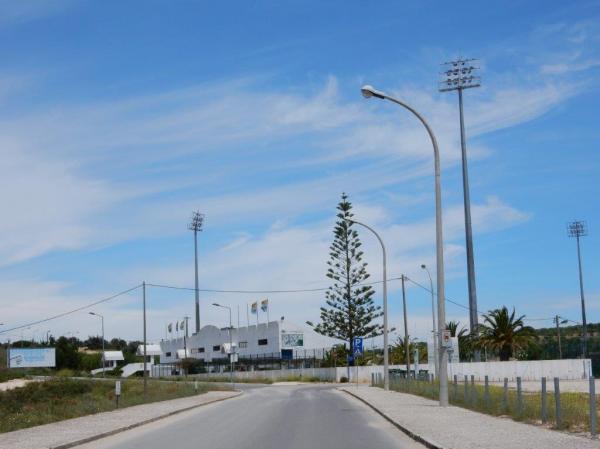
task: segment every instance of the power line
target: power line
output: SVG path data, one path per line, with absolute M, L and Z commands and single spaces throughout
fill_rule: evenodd
M 69 311 L 65 312 L 43 319 L 0 331 L 0 335 L 1 334 L 29 327 L 46 322 L 66 316 L 86 309 L 102 303 L 107 302 L 120 296 L 124 295 L 141 287 L 141 284 L 133 287 L 110 296 L 80 307 Z
M 212 289 L 198 289 L 199 292 L 218 293 L 247 294 L 269 294 L 292 293 L 316 292 L 329 290 L 331 287 L 317 287 L 319 288 L 303 289 L 291 289 L 269 290 L 234 290 Z M 195 291 L 196 289 L 189 287 L 173 286 L 161 284 L 155 284 L 147 283 L 146 285 L 150 287 L 162 288 L 189 291 Z M 383 281 L 372 281 L 374 282 L 356 284 L 356 286 L 373 285 L 383 283 Z M 401 279 L 401 277 L 397 277 L 393 278 L 388 278 L 387 281 L 396 281 Z
M 406 276 L 405 275 L 405 279 L 411 282 L 415 285 L 425 290 L 430 293 L 432 293 L 437 296 L 437 292 L 432 292 L 431 289 L 421 284 Z M 469 306 L 459 303 L 450 299 L 446 295 L 445 299 L 446 301 L 464 309 L 470 310 Z M 544 321 L 553 320 L 553 318 L 525 318 L 526 320 L 531 321 Z M 477 309 L 477 313 L 482 316 L 486 314 Z

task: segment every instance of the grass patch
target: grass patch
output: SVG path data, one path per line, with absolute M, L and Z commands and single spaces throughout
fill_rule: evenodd
M 82 416 L 116 409 L 115 387 L 114 382 L 107 381 L 77 380 L 65 378 L 54 378 L 46 381 L 29 383 L 24 387 L 0 393 L 0 432 L 6 432 Z M 143 380 L 121 380 L 121 393 L 119 408 L 201 394 L 211 390 L 228 390 L 228 388 L 199 382 L 197 392 L 193 383 L 177 382 L 172 383 L 152 381 L 148 382 L 147 398 L 143 394 Z
M 457 383 L 449 382 L 449 402 L 453 405 L 496 416 L 506 416 L 518 421 L 542 425 L 542 392 L 523 392 L 520 399 L 516 390 L 508 389 L 506 396 L 503 387 L 495 386 L 489 386 L 487 392 L 483 385 L 467 383 L 466 388 L 464 382 Z M 575 432 L 582 432 L 589 431 L 589 395 L 584 393 L 561 392 L 560 397 L 560 412 L 561 420 L 559 425 L 556 419 L 556 406 L 553 390 L 546 393 L 547 411 L 547 425 L 553 428 Z M 408 382 L 404 379 L 390 379 L 390 389 L 397 391 L 413 394 L 436 400 L 438 399 L 439 382 L 418 381 L 412 380 Z

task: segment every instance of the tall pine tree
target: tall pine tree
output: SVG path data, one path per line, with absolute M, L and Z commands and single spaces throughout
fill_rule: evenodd
M 354 353 L 353 342 L 354 337 L 370 338 L 383 334 L 383 325 L 373 322 L 384 314 L 379 306 L 375 306 L 373 300 L 374 291 L 372 286 L 363 284 L 369 277 L 366 267 L 367 263 L 362 261 L 361 243 L 357 232 L 354 228 L 355 224 L 346 220 L 352 218 L 352 205 L 348 200 L 347 194 L 343 193 L 340 202 L 337 207 L 337 220 L 334 230 L 334 239 L 330 247 L 327 276 L 334 281 L 326 292 L 326 306 L 320 308 L 321 322 L 313 328 L 320 334 L 349 342 L 350 354 Z

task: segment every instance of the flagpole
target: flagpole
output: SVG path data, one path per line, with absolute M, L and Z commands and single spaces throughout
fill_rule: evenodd
M 246 303 L 247 315 L 247 326 L 249 329 L 249 305 L 250 304 Z

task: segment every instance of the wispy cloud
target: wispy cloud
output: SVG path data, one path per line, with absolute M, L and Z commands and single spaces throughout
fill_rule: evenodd
M 38 19 L 56 14 L 62 12 L 73 4 L 73 0 L 55 0 L 51 1 L 41 0 L 27 0 L 23 1 L 5 0 L 0 0 L 0 26 L 14 25 Z

